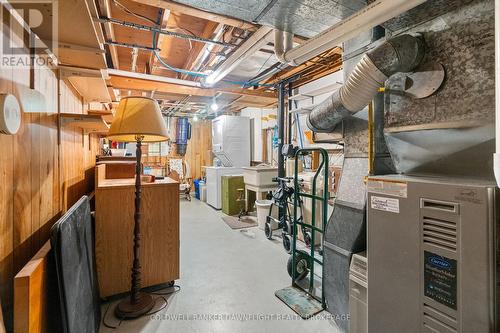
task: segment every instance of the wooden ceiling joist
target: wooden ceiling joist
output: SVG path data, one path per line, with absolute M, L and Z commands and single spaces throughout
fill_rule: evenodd
M 263 104 L 269 104 L 275 102 L 277 97 L 275 93 L 239 88 L 213 88 L 209 89 L 205 88 L 186 86 L 156 81 L 110 75 L 109 82 L 115 89 L 128 89 L 135 90 L 154 91 L 173 94 L 199 96 L 208 97 L 212 97 L 219 93 L 239 95 L 243 96 L 258 97 Z
M 167 9 L 177 14 L 183 14 L 191 16 L 205 19 L 211 21 L 247 30 L 253 31 L 257 30 L 258 26 L 254 24 L 241 20 L 222 15 L 201 10 L 193 7 L 167 0 L 134 0 L 136 2 L 160 8 Z

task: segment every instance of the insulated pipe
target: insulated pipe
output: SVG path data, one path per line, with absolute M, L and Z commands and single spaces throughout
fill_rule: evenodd
M 378 90 L 384 83 L 388 77 L 398 72 L 408 72 L 412 70 L 419 64 L 423 57 L 424 53 L 424 44 L 421 38 L 406 34 L 398 36 L 387 41 L 365 54 L 350 74 L 343 86 L 324 101 L 312 110 L 307 119 L 307 124 L 310 129 L 316 132 L 332 132 L 337 125 L 347 116 L 352 115 L 361 110 L 369 104 L 375 96 Z
M 310 59 L 336 46 L 338 46 L 342 43 L 359 35 L 359 34 L 385 22 L 390 19 L 403 13 L 427 1 L 425 0 L 377 0 L 349 17 L 334 25 L 325 31 L 310 39 L 306 42 L 284 53 L 282 57 L 282 62 L 293 66 L 297 66 Z
M 496 152 L 494 155 L 494 173 L 497 184 L 500 188 L 500 0 L 495 0 L 495 95 L 496 105 L 495 109 L 496 131 Z

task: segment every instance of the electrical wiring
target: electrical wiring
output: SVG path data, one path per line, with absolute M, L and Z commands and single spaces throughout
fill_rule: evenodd
M 174 67 L 170 65 L 161 58 L 158 51 L 154 50 L 156 51 L 153 51 L 155 56 L 162 65 L 170 70 L 178 73 L 183 74 L 189 75 L 197 77 L 205 77 L 209 75 L 207 74 L 198 72 L 188 71 L 190 70 L 181 69 Z
M 158 52 L 159 51 L 153 51 L 155 56 L 162 65 L 168 69 L 177 73 L 189 75 L 197 77 L 207 77 L 208 75 L 209 74 L 199 72 L 195 72 L 183 69 L 180 69 L 172 66 L 165 62 L 161 57 Z M 223 80 L 223 82 L 229 83 L 246 87 L 257 86 L 272 87 L 275 85 L 269 84 L 261 84 L 248 81 L 239 81 L 227 80 Z
M 121 326 L 121 324 L 124 320 L 123 318 L 119 318 L 119 321 L 117 325 L 113 325 L 109 324 L 106 320 L 111 304 L 108 304 L 102 319 L 102 323 L 106 328 L 115 329 L 116 329 Z M 166 308 L 168 304 L 168 302 L 166 298 L 162 296 L 160 296 L 154 300 L 155 306 L 154 304 L 153 308 L 156 307 L 156 304 L 158 300 L 163 300 L 163 303 L 157 310 L 151 311 L 143 315 L 142 317 L 149 316 L 150 316 L 159 312 Z
M 149 292 L 149 294 L 159 296 L 154 300 L 155 304 L 154 309 L 158 300 L 163 300 L 164 304 L 157 309 L 149 312 L 142 316 L 150 316 L 159 312 L 166 308 L 168 304 L 167 299 L 163 296 L 167 296 L 179 292 L 182 288 L 178 285 L 173 285 L 167 289 L 172 288 L 174 289 L 169 291 L 163 292 L 159 291 L 155 292 Z M 107 322 L 107 317 L 111 304 L 108 304 L 102 319 L 102 322 L 105 327 L 113 329 L 117 329 L 121 324 L 123 322 L 123 318 L 119 318 L 119 321 L 117 325 L 112 325 Z
M 124 11 L 129 14 L 136 17 L 147 21 L 155 25 L 158 24 L 152 19 L 150 19 L 150 18 L 140 14 L 135 13 L 129 9 L 124 5 L 117 0 L 113 0 L 113 4 L 114 3 Z
M 188 75 L 196 77 L 201 77 L 203 78 L 209 75 L 205 73 L 198 72 L 177 68 L 168 64 L 167 62 L 162 59 L 158 51 L 156 50 L 157 46 L 156 32 L 153 32 L 152 42 L 154 50 L 152 51 L 154 55 L 160 63 L 163 66 L 167 69 L 177 73 L 182 74 Z M 241 81 L 223 80 L 224 82 L 242 86 L 244 88 L 255 86 L 274 87 L 274 85 L 268 84 L 259 84 L 258 82 L 248 81 Z M 158 28 L 159 24 L 153 20 L 139 14 L 134 13 L 121 3 L 117 0 L 113 0 L 113 2 L 120 6 L 123 10 L 130 14 L 146 20 L 152 23 Z M 192 32 L 186 29 L 180 28 L 190 33 L 195 36 Z
M 151 23 L 156 27 L 160 28 L 159 24 L 152 19 L 143 15 L 135 13 L 117 0 L 113 0 L 114 3 L 127 13 L 138 18 L 145 20 L 150 23 Z M 190 30 L 185 28 L 179 27 L 166 26 L 165 29 L 169 30 L 173 30 L 182 31 L 195 37 L 197 36 L 195 33 Z M 190 47 L 190 51 L 192 48 L 192 41 L 188 40 Z M 153 32 L 153 37 L 155 37 L 157 32 Z
M 157 50 L 153 50 L 154 55 L 163 67 L 174 72 L 178 73 L 192 76 L 197 77 L 207 77 L 208 74 L 177 68 L 168 64 L 167 62 L 163 60 Z M 260 78 L 255 78 L 252 80 L 246 81 L 242 81 L 222 80 L 227 83 L 243 86 L 241 87 L 245 88 L 254 86 L 273 87 L 275 86 L 271 84 L 262 84 L 258 83 Z M 112 0 L 114 4 L 115 4 L 127 13 L 138 18 L 145 20 L 157 27 L 161 26 L 152 19 L 143 15 L 134 12 L 117 0 Z M 193 32 L 187 29 L 179 27 L 170 27 L 166 26 L 167 29 L 176 30 L 180 30 L 184 31 L 193 36 L 197 36 Z M 152 44 L 154 49 L 158 48 L 157 47 L 157 38 L 156 40 L 157 33 L 153 32 Z M 192 50 L 192 43 L 189 39 L 189 50 Z M 261 68 L 263 68 L 268 61 L 272 57 L 269 57 Z M 224 41 L 224 35 L 223 38 Z

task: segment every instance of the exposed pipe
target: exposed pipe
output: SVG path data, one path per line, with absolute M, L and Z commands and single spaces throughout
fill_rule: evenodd
M 288 32 L 284 32 L 280 30 L 276 29 L 275 28 L 274 46 L 275 54 L 278 60 L 282 63 L 287 63 L 286 59 L 284 57 L 285 53 L 292 49 L 293 47 L 293 34 Z
M 212 44 L 219 45 L 226 47 L 236 47 L 237 45 L 220 41 L 205 38 L 192 35 L 179 33 L 166 30 L 150 26 L 125 21 L 107 17 L 96 18 L 95 20 L 100 23 L 110 23 L 122 26 L 136 29 L 146 31 L 154 32 L 177 38 L 190 40 L 200 42 Z
M 500 0 L 495 0 L 495 95 L 496 105 L 495 109 L 496 129 L 496 152 L 494 155 L 494 173 L 497 184 L 500 188 Z
M 263 26 L 255 32 L 233 52 L 230 55 L 218 68 L 203 80 L 203 83 L 208 86 L 211 86 L 223 79 L 228 74 L 242 62 L 250 57 L 261 48 L 267 44 L 272 28 Z
M 352 115 L 361 110 L 369 104 L 388 77 L 398 72 L 407 72 L 411 71 L 419 64 L 423 57 L 425 48 L 423 41 L 420 37 L 416 37 L 406 34 L 388 40 L 365 54 L 350 74 L 343 86 L 324 101 L 312 110 L 307 119 L 307 124 L 310 129 L 316 132 L 332 132 L 337 125 L 347 116 Z
M 125 42 L 120 42 L 109 40 L 105 41 L 105 44 L 110 45 L 112 45 L 127 48 L 135 48 L 148 51 L 160 51 L 160 49 L 153 47 L 143 45 L 124 43 Z
M 359 34 L 385 22 L 390 19 L 407 11 L 427 1 L 428 0 L 377 0 L 349 17 L 334 25 L 325 31 L 310 39 L 306 42 L 284 53 L 280 61 L 289 65 L 296 66 L 336 46 L 338 46 L 342 43 L 359 35 Z

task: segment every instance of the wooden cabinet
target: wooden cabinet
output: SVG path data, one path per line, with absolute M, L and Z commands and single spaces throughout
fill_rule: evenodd
M 96 260 L 101 298 L 129 291 L 131 284 L 131 272 L 133 252 L 134 202 L 135 194 L 134 179 L 104 179 L 98 175 L 95 194 L 96 214 L 95 236 L 96 246 Z M 142 183 L 141 232 L 140 257 L 142 269 L 142 287 L 151 286 L 168 282 L 179 278 L 179 183 L 167 178 L 163 180 L 158 180 L 154 183 Z M 98 169 L 97 173 L 102 174 Z

